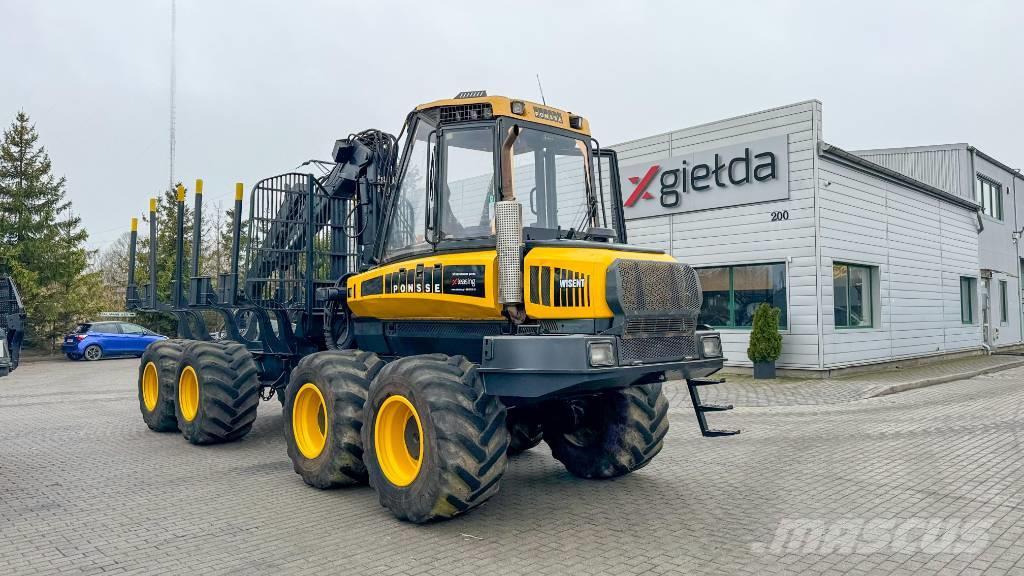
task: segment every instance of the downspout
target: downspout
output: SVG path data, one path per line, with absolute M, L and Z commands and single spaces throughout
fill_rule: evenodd
M 968 183 L 968 188 L 971 198 L 977 200 L 976 196 L 977 176 L 975 165 L 975 149 L 971 146 L 967 146 L 970 153 L 970 173 Z M 978 253 L 979 257 L 979 277 L 980 279 L 981 241 L 980 235 L 985 230 L 980 208 L 975 213 L 978 225 L 979 243 Z M 987 334 L 983 333 L 981 346 L 985 350 L 987 355 L 991 355 L 992 351 L 987 342 Z M 990 312 L 990 324 L 991 322 L 991 310 Z M 979 280 L 979 289 L 981 284 Z
M 821 122 L 822 111 L 819 103 L 815 101 L 812 112 L 812 138 L 814 142 L 814 153 L 812 157 L 812 190 L 815 262 L 814 266 L 816 310 L 817 361 L 819 370 L 825 370 L 824 339 L 824 323 L 822 307 L 822 276 L 821 247 L 820 236 L 821 232 L 820 221 L 820 159 L 823 148 L 823 142 Z
M 1020 239 L 1015 244 L 1015 251 L 1017 258 L 1016 265 L 1016 269 L 1018 273 L 1018 289 L 1015 298 L 1016 303 L 1018 307 L 1018 313 L 1019 341 L 1024 342 L 1024 314 L 1021 313 L 1021 297 L 1022 291 L 1021 287 L 1022 275 L 1020 252 Z M 1017 169 L 1013 175 L 1011 181 L 1011 187 L 1013 203 L 1014 217 L 1014 230 L 1020 230 L 1018 223 L 1016 199 L 1016 183 L 1021 174 L 1020 169 Z

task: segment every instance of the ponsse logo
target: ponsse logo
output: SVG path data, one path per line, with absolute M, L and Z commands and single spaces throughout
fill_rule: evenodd
M 714 161 L 711 165 L 703 163 L 689 166 L 687 160 L 682 160 L 682 167 L 662 170 L 660 165 L 652 165 L 642 177 L 629 177 L 629 182 L 636 186 L 624 203 L 627 208 L 635 206 L 639 200 L 655 199 L 648 189 L 655 176 L 659 176 L 660 190 L 659 200 L 662 206 L 668 208 L 679 206 L 682 193 L 707 191 L 713 186 L 723 189 L 729 185 L 739 186 L 753 182 L 766 182 L 777 178 L 777 161 L 774 152 L 764 152 L 752 156 L 750 148 L 745 148 L 743 155 L 733 158 L 726 163 L 718 153 L 714 154 Z
M 562 123 L 562 113 L 558 111 L 534 106 L 533 109 L 536 118 L 555 122 Z

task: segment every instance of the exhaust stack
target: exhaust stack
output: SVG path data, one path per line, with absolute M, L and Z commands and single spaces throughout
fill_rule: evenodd
M 496 203 L 495 211 L 497 255 L 498 253 L 499 303 L 504 305 L 523 304 L 522 267 L 522 206 L 517 200 L 504 200 Z

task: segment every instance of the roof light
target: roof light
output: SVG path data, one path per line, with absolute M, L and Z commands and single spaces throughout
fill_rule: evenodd
M 569 120 L 569 124 L 572 129 L 578 129 L 576 130 L 582 129 L 583 121 L 582 117 L 573 115 L 570 115 Z
M 525 103 L 522 101 L 511 101 L 511 113 L 519 115 L 525 115 Z

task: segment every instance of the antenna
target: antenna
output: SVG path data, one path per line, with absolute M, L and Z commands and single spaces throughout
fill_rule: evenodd
M 546 101 L 543 90 L 539 73 L 537 73 L 536 76 L 539 90 L 541 95 L 542 102 L 545 106 L 546 105 Z
M 170 96 L 169 101 L 170 105 L 169 116 L 169 181 L 168 190 L 174 190 L 174 171 L 175 149 L 175 126 L 176 106 L 175 102 L 176 82 L 176 0 L 171 0 L 171 45 L 170 68 Z

